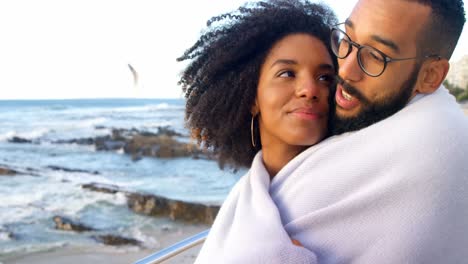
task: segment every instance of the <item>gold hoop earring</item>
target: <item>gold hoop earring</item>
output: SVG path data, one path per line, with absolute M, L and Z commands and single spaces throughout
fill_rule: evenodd
M 256 116 L 252 115 L 251 122 L 251 142 L 253 147 L 256 148 L 255 140 L 254 131 L 254 121 L 255 117 Z

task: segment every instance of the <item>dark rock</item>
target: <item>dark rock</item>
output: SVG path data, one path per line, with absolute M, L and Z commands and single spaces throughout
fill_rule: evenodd
M 165 197 L 149 194 L 144 194 L 122 190 L 118 186 L 99 183 L 91 183 L 87 184 L 83 184 L 82 188 L 93 191 L 113 194 L 118 192 L 122 192 L 126 195 L 128 207 L 134 212 L 151 216 L 169 217 L 170 219 L 184 221 L 194 223 L 199 223 L 212 224 L 218 212 L 220 207 L 216 205 L 208 205 L 171 199 Z
M 100 173 L 97 171 L 90 171 L 78 169 L 72 169 L 58 166 L 50 165 L 46 167 L 55 171 L 75 172 L 78 173 L 85 173 L 97 175 Z
M 114 185 L 105 184 L 99 183 L 91 183 L 87 184 L 83 184 L 81 187 L 84 189 L 87 189 L 92 191 L 104 193 L 114 194 L 120 191 L 121 191 L 118 186 Z
M 32 140 L 30 140 L 23 138 L 14 136 L 13 138 L 9 139 L 8 138 L 8 142 L 13 143 L 32 143 Z
M 95 140 L 95 146 L 96 150 L 101 151 L 113 151 L 121 149 L 125 146 L 126 143 L 124 138 L 121 138 L 117 131 L 116 133 L 115 138 L 119 139 L 117 140 L 110 136 L 106 136 L 98 137 Z
M 68 218 L 60 216 L 55 216 L 54 215 L 53 220 L 55 223 L 55 228 L 60 230 L 69 231 L 81 232 L 88 231 L 94 231 L 96 230 L 92 228 L 80 223 L 75 222 Z
M 212 224 L 218 212 L 220 207 L 182 201 L 170 199 L 161 196 L 133 193 L 127 193 L 127 204 L 133 211 L 147 215 L 154 216 L 167 216 L 173 220 L 177 220 L 198 223 Z
M 132 135 L 132 131 L 131 131 L 124 129 L 112 129 L 111 139 L 115 141 L 124 141 L 129 137 Z
M 62 140 L 58 140 L 53 142 L 53 143 L 58 144 L 70 144 L 87 145 L 91 145 L 95 144 L 95 139 L 93 138 L 80 138 L 80 139 Z
M 98 125 L 94 127 L 97 131 L 98 130 L 106 129 L 106 127 L 101 125 Z
M 124 148 L 124 152 L 133 156 L 146 156 L 162 158 L 188 157 L 197 154 L 201 152 L 196 145 L 192 144 L 182 143 L 177 141 L 171 137 L 166 135 L 156 136 L 148 136 L 136 135 L 128 141 Z
M 9 176 L 13 176 L 18 174 L 18 172 L 12 169 L 6 168 L 4 167 L 0 167 L 0 175 Z
M 197 159 L 202 158 L 212 159 L 212 153 L 207 151 L 202 151 L 196 144 L 177 141 L 174 137 L 184 136 L 166 126 L 164 127 L 158 127 L 157 133 L 145 131 L 140 131 L 134 128 L 130 129 L 119 129 L 113 128 L 110 135 L 95 137 L 97 138 L 89 138 L 66 140 L 56 141 L 53 143 L 73 143 L 83 145 L 94 145 L 97 151 L 115 151 L 123 149 L 125 153 L 131 155 L 133 161 L 139 160 L 143 157 L 172 158 L 181 157 L 193 157 Z
M 93 236 L 94 239 L 106 245 L 118 246 L 129 245 L 135 245 L 137 246 L 141 244 L 141 242 L 135 239 L 123 237 L 112 235 L 96 235 L 98 236 Z
M 165 127 L 158 127 L 158 130 L 157 135 L 162 135 L 171 136 L 181 136 L 183 135 L 171 129 L 167 126 L 163 126 Z
M 72 143 L 80 145 L 93 145 L 95 143 L 94 138 L 82 138 L 80 139 L 76 139 L 71 141 L 70 143 Z

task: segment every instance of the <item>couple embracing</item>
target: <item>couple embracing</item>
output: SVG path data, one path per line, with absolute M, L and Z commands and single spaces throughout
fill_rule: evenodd
M 274 1 L 248 3 L 236 11 L 212 18 L 205 33 L 179 60 L 191 60 L 180 79 L 187 100 L 186 120 L 193 137 L 202 145 L 217 152 L 221 166 L 250 168 L 231 191 L 224 203 L 195 263 L 467 263 L 468 252 L 468 120 L 455 100 L 442 85 L 449 68 L 449 61 L 466 21 L 462 0 L 359 0 L 348 18 L 340 23 L 326 6 L 305 1 Z

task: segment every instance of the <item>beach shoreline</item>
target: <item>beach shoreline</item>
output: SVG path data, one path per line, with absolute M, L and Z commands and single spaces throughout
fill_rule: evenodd
M 93 263 L 102 263 L 125 264 L 133 263 L 143 258 L 190 236 L 197 234 L 209 228 L 209 225 L 197 224 L 175 223 L 172 229 L 151 234 L 158 242 L 158 246 L 154 248 L 137 249 L 134 247 L 115 247 L 102 245 L 81 247 L 73 246 L 67 246 L 44 252 L 29 253 L 24 255 L 11 257 L 0 261 L 3 264 L 20 264 L 33 263 L 37 264 L 60 263 L 74 264 Z M 185 264 L 193 263 L 201 247 L 197 246 L 180 254 L 172 259 L 164 262 L 168 264 L 174 264 L 178 263 Z

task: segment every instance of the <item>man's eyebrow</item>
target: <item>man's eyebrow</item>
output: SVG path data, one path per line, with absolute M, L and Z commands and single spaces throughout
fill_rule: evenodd
M 399 46 L 394 42 L 390 40 L 384 38 L 377 35 L 372 35 L 371 38 L 376 41 L 390 48 L 396 52 L 399 53 L 400 51 Z
M 380 43 L 390 48 L 396 52 L 398 53 L 400 52 L 400 48 L 399 47 L 396 43 L 390 40 L 377 35 L 372 35 L 371 38 L 375 41 Z M 354 24 L 349 18 L 347 18 L 344 24 L 352 29 L 354 29 Z
M 298 64 L 297 61 L 288 59 L 279 59 L 277 60 L 272 64 L 270 68 L 271 68 L 278 64 L 285 64 L 294 65 Z

